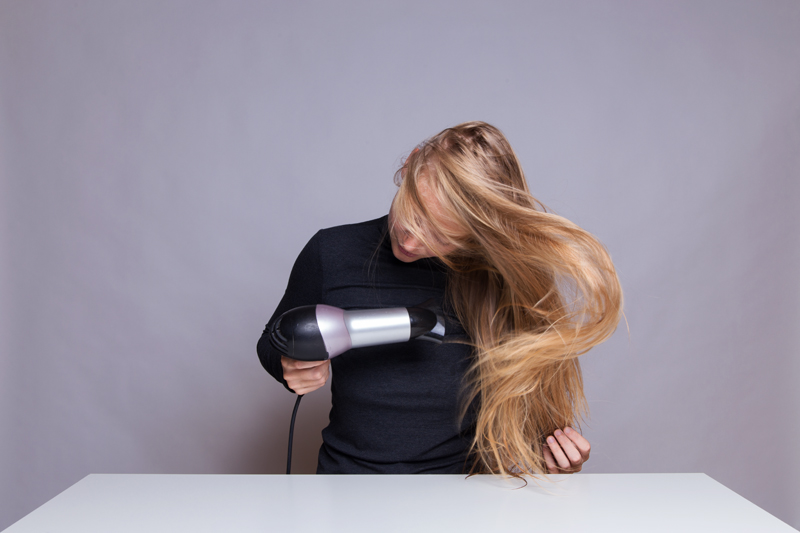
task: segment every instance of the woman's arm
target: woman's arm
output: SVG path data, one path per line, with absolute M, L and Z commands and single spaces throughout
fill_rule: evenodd
M 312 305 L 323 303 L 323 271 L 320 259 L 319 248 L 319 234 L 316 234 L 307 244 L 297 257 L 290 275 L 286 290 L 277 308 L 270 319 L 257 345 L 257 352 L 262 365 L 275 379 L 284 384 L 287 389 L 297 391 L 290 385 L 289 380 L 296 386 L 300 386 L 293 371 L 302 369 L 291 368 L 287 370 L 282 353 L 271 345 L 269 338 L 269 331 L 271 326 L 284 312 L 299 306 Z M 309 376 L 304 377 L 301 372 L 301 380 L 309 381 Z M 327 380 L 327 369 L 324 376 Z

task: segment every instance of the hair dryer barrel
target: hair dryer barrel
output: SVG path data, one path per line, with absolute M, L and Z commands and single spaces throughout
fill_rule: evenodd
M 436 303 L 430 300 L 419 306 L 345 311 L 328 305 L 304 306 L 287 311 L 273 324 L 270 334 L 271 344 L 291 358 L 310 361 L 326 360 L 353 348 L 404 342 L 416 338 L 441 343 L 445 334 L 444 319 L 434 309 Z

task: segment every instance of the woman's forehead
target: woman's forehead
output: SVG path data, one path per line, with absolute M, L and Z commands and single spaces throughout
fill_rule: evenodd
M 427 218 L 431 220 L 429 230 L 444 230 L 448 232 L 458 232 L 461 228 L 457 223 L 448 216 L 447 210 L 442 207 L 441 201 L 436 191 L 430 184 L 429 179 L 426 175 L 420 175 L 416 182 L 418 195 L 419 200 L 427 214 Z M 421 217 L 425 213 L 419 213 L 414 215 Z

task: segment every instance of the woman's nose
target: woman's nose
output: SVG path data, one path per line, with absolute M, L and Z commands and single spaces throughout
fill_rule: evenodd
M 400 243 L 402 247 L 410 252 L 413 252 L 422 247 L 421 241 L 410 233 L 405 231 L 403 231 L 400 236 Z

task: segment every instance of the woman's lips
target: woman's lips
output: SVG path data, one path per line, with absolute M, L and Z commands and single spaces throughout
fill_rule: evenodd
M 398 244 L 397 246 L 400 252 L 404 255 L 410 258 L 412 258 L 416 257 L 416 255 L 411 253 L 406 250 L 400 245 Z

